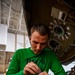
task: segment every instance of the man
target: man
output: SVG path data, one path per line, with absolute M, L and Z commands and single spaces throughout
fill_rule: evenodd
M 33 74 L 38 75 L 48 75 L 48 72 L 50 68 L 54 73 L 56 75 L 66 75 L 66 74 L 58 59 L 54 53 L 53 51 L 48 48 L 46 48 L 47 46 L 48 41 L 50 36 L 50 32 L 48 27 L 46 25 L 42 24 L 37 24 L 39 25 L 35 25 L 31 28 L 31 32 L 30 39 L 31 47 L 29 48 L 20 49 L 15 52 L 13 56 L 12 60 L 10 64 L 7 72 L 6 75 L 35 75 Z

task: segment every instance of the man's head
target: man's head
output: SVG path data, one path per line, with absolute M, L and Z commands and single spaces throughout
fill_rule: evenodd
M 34 53 L 36 54 L 40 54 L 45 47 L 46 47 L 50 34 L 49 28 L 45 25 L 43 24 L 36 24 L 38 25 L 34 25 L 31 29 L 31 33 L 30 38 L 31 47 Z

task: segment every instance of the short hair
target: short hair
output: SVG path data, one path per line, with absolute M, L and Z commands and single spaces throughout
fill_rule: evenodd
M 34 31 L 40 32 L 38 33 L 43 36 L 47 34 L 48 34 L 48 38 L 50 35 L 50 31 L 48 26 L 44 24 L 36 24 L 38 25 L 33 25 L 30 32 L 31 32 L 30 36 Z

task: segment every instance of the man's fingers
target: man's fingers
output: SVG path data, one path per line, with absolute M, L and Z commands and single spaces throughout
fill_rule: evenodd
M 35 71 L 36 72 L 42 71 L 40 69 L 35 63 L 31 62 L 31 69 Z
M 27 73 L 33 74 L 38 73 L 41 71 L 39 67 L 34 63 L 33 62 L 30 62 L 25 66 L 24 70 L 24 74 Z
M 31 74 L 35 74 L 35 72 L 30 68 L 26 68 L 26 72 L 30 73 Z
M 45 71 L 43 72 L 42 72 L 39 74 L 37 75 L 47 75 L 49 74 Z

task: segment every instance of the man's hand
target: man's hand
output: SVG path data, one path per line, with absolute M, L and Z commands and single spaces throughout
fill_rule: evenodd
M 45 70 L 44 72 L 42 72 L 38 75 L 48 75 L 48 74 Z
M 33 62 L 29 62 L 24 68 L 24 74 L 26 75 L 39 73 L 41 72 L 40 68 Z

